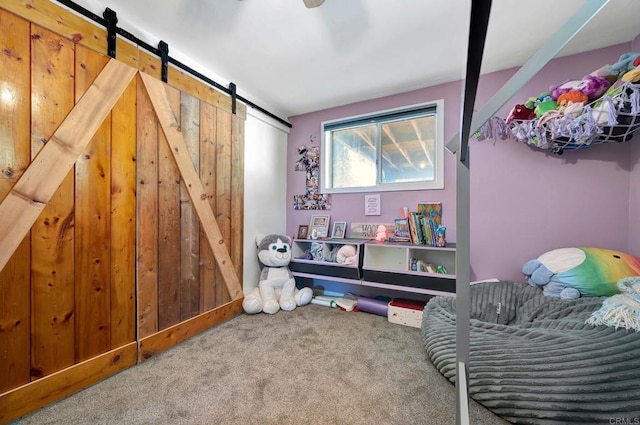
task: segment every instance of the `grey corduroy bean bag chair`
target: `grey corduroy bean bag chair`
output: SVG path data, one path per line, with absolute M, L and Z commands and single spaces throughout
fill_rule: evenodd
M 604 298 L 582 298 L 566 301 L 542 295 L 542 290 L 524 283 L 504 281 L 471 285 L 470 357 L 469 366 L 469 393 L 472 398 L 508 421 L 521 424 L 591 424 L 632 423 L 640 419 L 640 332 L 585 324 L 591 313 L 599 309 Z M 422 325 L 422 338 L 429 357 L 440 372 L 451 381 L 455 382 L 455 297 L 434 297 L 425 306 Z

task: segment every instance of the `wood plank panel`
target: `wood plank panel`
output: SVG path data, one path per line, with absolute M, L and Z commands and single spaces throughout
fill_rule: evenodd
M 236 116 L 240 118 L 244 121 L 246 121 L 247 115 L 247 107 L 245 104 L 238 101 L 236 104 Z
M 180 190 L 181 250 L 180 269 L 181 273 L 180 284 L 181 321 L 199 315 L 200 300 L 199 269 L 200 254 L 199 233 L 200 229 L 199 220 L 191 202 L 183 180 L 181 181 Z M 199 171 L 199 100 L 186 93 L 181 93 L 180 114 L 181 130 L 195 170 Z
M 10 11 L 32 22 L 57 33 L 79 45 L 87 47 L 106 56 L 107 38 L 106 29 L 83 18 L 67 11 L 62 7 L 49 0 L 0 0 L 0 7 Z M 169 70 L 168 83 L 172 86 L 225 110 L 231 112 L 231 97 L 215 88 L 175 67 L 170 65 Z M 161 71 L 160 58 L 144 50 L 134 53 L 133 49 L 138 48 L 118 35 L 116 43 L 116 58 L 121 61 L 148 74 L 160 79 Z M 246 119 L 246 107 L 242 104 L 237 104 L 236 113 L 241 118 Z
M 171 147 L 171 152 L 180 170 L 181 175 L 189 191 L 190 197 L 202 225 L 219 267 L 232 299 L 242 298 L 242 287 L 236 275 L 223 239 L 212 212 L 198 175 L 193 167 L 186 147 L 168 94 L 165 89 L 166 85 L 144 74 L 140 74 L 143 82 L 151 100 L 160 123 L 162 131 Z
M 137 181 L 136 185 L 137 207 L 136 215 L 137 219 L 137 260 L 138 280 L 137 284 L 138 322 L 138 338 L 143 338 L 158 331 L 158 207 L 158 139 L 159 125 L 153 107 L 139 76 L 137 80 Z
M 116 61 L 110 61 L 96 81 L 70 113 L 43 148 L 40 155 L 35 158 L 0 206 L 0 216 L 7 219 L 0 222 L 0 270 L 5 266 L 8 259 L 31 227 L 64 178 L 75 161 L 131 80 L 135 73 L 134 69 Z
M 116 36 L 116 59 L 136 69 L 138 69 L 140 65 L 139 58 L 139 50 L 138 46 L 134 44 L 130 41 L 121 37 L 122 36 Z
M 231 164 L 232 142 L 232 113 L 217 108 L 216 165 L 216 219 L 223 238 L 226 249 L 230 253 L 231 239 Z M 227 288 L 220 282 L 216 282 L 216 299 L 217 305 L 224 304 L 230 300 Z
M 5 52 L 0 57 L 0 73 L 2 81 L 2 90 L 0 94 L 4 99 L 0 104 L 0 184 L 0 202 L 4 199 L 30 162 L 30 26 L 28 22 L 9 13 L 0 10 L 0 51 Z M 30 381 L 30 239 L 28 235 L 23 240 L 5 268 L 0 273 L 0 393 Z
M 135 365 L 137 356 L 137 342 L 129 344 L 63 370 L 0 395 L 0 423 L 7 423 L 48 404 L 61 399 L 129 367 Z
M 139 68 L 140 72 L 142 72 L 155 78 L 161 81 L 161 62 L 159 57 L 151 54 L 145 50 L 139 49 Z
M 30 23 L 10 13 L 0 10 L 0 26 L 4 29 L 0 33 L 0 49 L 4 54 L 0 56 L 0 73 L 2 81 L 0 108 L 0 150 L 2 154 L 0 158 L 0 202 L 4 198 L 23 173 L 30 161 L 29 137 L 30 133 Z
M 181 273 L 180 250 L 181 246 L 180 233 L 180 173 L 174 159 L 170 148 L 163 133 L 159 131 L 158 151 L 159 155 L 158 189 L 159 227 L 159 241 L 161 248 L 159 252 L 158 301 L 158 319 L 159 329 L 164 329 L 180 322 L 180 279 Z M 179 123 L 180 115 L 180 91 L 168 87 L 167 91 L 168 101 L 174 117 Z
M 141 361 L 146 360 L 155 355 L 174 346 L 187 339 L 203 331 L 232 318 L 237 315 L 242 313 L 242 299 L 237 299 L 210 311 L 197 316 L 145 338 L 140 340 L 140 351 Z
M 167 84 L 185 93 L 189 94 L 218 108 L 226 111 L 231 112 L 232 105 L 230 96 L 218 90 L 198 79 L 186 73 L 173 65 L 170 65 L 168 71 L 168 78 Z
M 55 3 L 48 0 L 0 0 L 0 7 L 10 11 L 32 22 L 36 23 L 40 26 L 50 30 L 77 44 L 88 47 L 95 51 L 106 55 L 106 30 L 93 24 L 81 17 L 69 12 Z
M 70 164 L 59 177 L 55 187 L 51 187 L 53 195 L 31 229 L 32 285 L 32 326 L 31 371 L 33 379 L 37 379 L 74 364 L 75 323 L 74 298 L 74 260 L 73 256 L 74 242 L 74 175 Z M 49 145 L 44 145 L 74 106 L 74 44 L 57 34 L 33 25 L 31 38 L 32 60 L 32 88 L 31 149 L 33 158 L 43 158 L 38 154 Z M 32 168 L 33 163 L 25 172 L 14 188 L 19 186 Z M 25 226 L 32 227 L 28 222 Z
M 236 268 L 236 273 L 240 281 L 243 282 L 243 251 L 244 229 L 244 129 L 245 119 L 233 115 L 232 120 L 231 173 L 231 239 L 230 256 Z
M 76 361 L 83 361 L 107 351 L 111 349 L 111 324 L 110 309 L 111 302 L 110 285 L 111 280 L 110 271 L 111 236 L 110 231 L 110 191 L 111 169 L 110 163 L 111 149 L 111 113 L 104 120 L 76 162 L 75 169 L 75 263 L 76 325 Z M 76 77 L 75 98 L 80 99 L 110 59 L 79 45 L 76 49 L 76 58 L 75 73 Z
M 215 187 L 216 151 L 216 108 L 210 104 L 205 102 L 200 102 L 200 171 L 199 175 L 203 188 L 203 192 L 206 196 L 212 211 L 215 211 Z M 203 226 L 200 226 L 200 291 L 201 295 L 200 300 L 200 312 L 205 312 L 210 310 L 215 307 L 216 303 L 214 285 L 216 281 L 216 265 L 213 253 L 206 238 Z
M 30 243 L 29 238 L 25 238 L 14 254 L 15 260 L 10 261 L 0 275 L 0 393 L 16 387 L 30 381 L 31 368 L 30 355 L 30 284 L 30 271 L 29 267 L 30 255 Z
M 112 110 L 111 149 L 111 349 L 115 348 L 135 340 L 136 323 L 135 314 L 135 261 L 136 227 L 136 106 L 137 80 L 133 79 L 130 84 Z

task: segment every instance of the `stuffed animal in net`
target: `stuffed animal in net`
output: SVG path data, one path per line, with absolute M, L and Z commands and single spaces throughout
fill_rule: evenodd
M 258 286 L 243 299 L 243 308 L 246 313 L 253 314 L 262 312 L 273 315 L 281 309 L 285 311 L 292 311 L 298 306 L 309 304 L 313 295 L 312 290 L 307 287 L 300 289 L 296 287 L 295 280 L 288 266 L 292 257 L 291 240 L 288 236 L 273 234 L 266 235 L 258 234 L 256 240 L 258 254 L 261 270 Z
M 525 263 L 522 270 L 528 283 L 533 286 L 542 287 L 544 295 L 556 297 L 563 299 L 574 299 L 582 297 L 610 296 L 620 292 L 617 284 L 620 279 L 627 277 L 640 275 L 640 258 L 618 251 L 600 248 L 584 247 L 559 248 L 545 253 L 536 259 L 530 260 Z
M 570 125 L 572 123 L 567 123 L 565 118 L 570 117 L 578 117 L 582 112 L 589 99 L 584 93 L 578 90 L 570 90 L 558 96 L 556 109 L 547 111 L 538 121 L 538 126 L 541 127 L 551 120 L 555 120 L 565 126 Z
M 588 100 L 592 101 L 601 97 L 606 91 L 610 87 L 611 83 L 605 78 L 592 75 L 588 75 L 579 80 L 573 80 L 567 81 L 559 85 L 552 85 L 549 90 L 553 100 L 557 100 L 562 95 L 570 91 L 575 90 L 579 91 L 588 97 Z
M 534 109 L 528 107 L 524 104 L 516 104 L 512 109 L 506 119 L 505 121 L 506 125 L 515 120 L 532 120 L 536 118 L 536 115 Z M 534 105 L 531 102 L 530 105 Z
M 536 97 L 531 97 L 525 102 L 524 106 L 529 109 L 533 109 L 536 118 L 541 118 L 546 112 L 557 109 L 557 103 L 555 99 L 553 99 L 550 92 L 542 92 Z
M 640 59 L 640 52 L 629 52 L 621 55 L 617 63 L 606 65 L 590 73 L 591 75 L 605 78 L 612 84 L 624 74 L 636 67 L 640 64 L 639 57 Z

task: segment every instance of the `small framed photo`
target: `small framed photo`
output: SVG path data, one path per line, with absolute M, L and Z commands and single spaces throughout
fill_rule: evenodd
M 308 231 L 310 235 L 313 235 L 315 229 L 315 234 L 317 238 L 328 237 L 330 216 L 328 215 L 312 215 Z
M 332 234 L 331 238 L 343 238 L 345 237 L 346 229 L 346 222 L 335 222 L 333 223 Z
M 308 232 L 309 226 L 307 225 L 299 225 L 298 228 L 297 238 L 300 239 L 307 239 L 308 237 Z

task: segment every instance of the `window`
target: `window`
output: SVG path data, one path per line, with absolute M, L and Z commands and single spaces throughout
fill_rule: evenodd
M 444 188 L 444 141 L 443 99 L 433 102 L 322 123 L 322 148 L 323 156 L 322 193 L 328 193 L 439 189 Z

